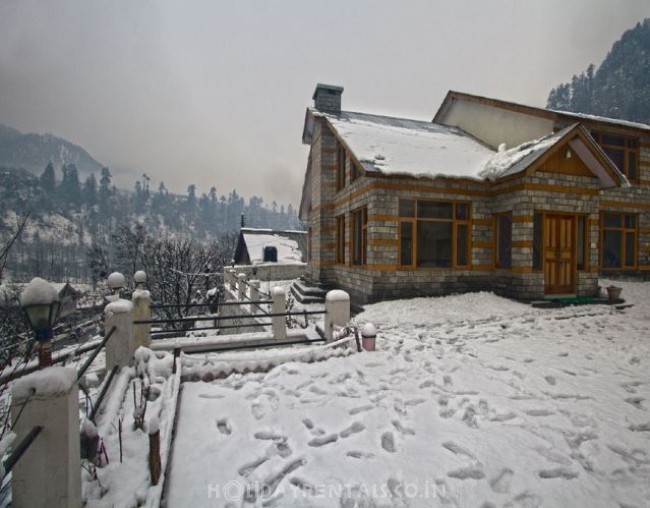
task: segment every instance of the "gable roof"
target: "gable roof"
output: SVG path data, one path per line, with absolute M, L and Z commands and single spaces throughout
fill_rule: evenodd
M 390 175 L 396 174 L 433 177 L 438 176 L 457 178 L 478 178 L 478 170 L 495 154 L 493 150 L 459 128 L 423 121 L 343 111 L 338 116 L 314 112 L 324 117 L 339 139 L 352 153 L 367 173 Z
M 236 249 L 234 258 L 235 264 L 258 264 L 264 262 L 264 249 L 267 247 L 275 247 L 277 254 L 277 264 L 291 264 L 302 263 L 305 258 L 307 232 L 303 231 L 282 231 L 267 229 L 241 228 L 240 235 Z
M 544 118 L 552 120 L 562 120 L 572 122 L 584 122 L 609 125 L 615 127 L 650 132 L 650 125 L 636 122 L 586 114 L 540 108 L 497 99 L 450 90 L 435 114 L 432 122 L 439 122 L 449 108 L 458 100 L 481 104 L 516 112 Z
M 629 186 L 628 180 L 606 155 L 587 130 L 581 125 L 576 123 L 557 132 L 533 141 L 527 142 L 507 150 L 498 151 L 485 166 L 479 174 L 483 178 L 490 180 L 496 180 L 521 173 L 525 171 L 530 174 L 540 167 L 545 160 L 563 146 L 568 145 L 601 183 L 601 187 L 606 188 L 618 186 Z

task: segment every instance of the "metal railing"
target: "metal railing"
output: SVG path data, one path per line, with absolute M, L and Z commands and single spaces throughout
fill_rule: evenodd
M 108 341 L 116 330 L 116 327 L 113 327 L 103 339 L 101 343 L 95 348 L 89 357 L 79 370 L 77 374 L 77 380 L 80 380 L 101 350 L 103 349 Z

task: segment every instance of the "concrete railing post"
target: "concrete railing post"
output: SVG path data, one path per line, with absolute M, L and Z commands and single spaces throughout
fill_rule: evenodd
M 260 299 L 259 289 L 260 287 L 260 281 L 258 280 L 251 280 L 249 281 L 250 289 L 250 300 L 253 301 L 259 301 Z M 259 308 L 259 303 L 255 305 Z
M 135 349 L 133 330 L 133 303 L 124 299 L 120 299 L 111 302 L 107 305 L 104 312 L 105 320 L 105 333 L 109 333 L 114 326 L 116 330 L 106 344 L 106 367 L 107 371 L 111 371 L 114 366 L 122 367 L 130 365 L 132 362 Z
M 12 420 L 16 422 L 13 430 L 16 435 L 16 443 L 20 442 L 35 426 L 43 426 L 42 430 L 12 469 L 12 507 L 45 507 L 77 508 L 82 506 L 81 491 L 81 477 L 78 391 L 76 370 L 62 367 L 49 367 L 16 380 L 12 388 L 12 401 L 11 410 Z
M 133 321 L 140 321 L 149 320 L 151 316 L 151 299 L 150 292 L 142 287 L 146 281 L 146 275 L 144 271 L 139 271 L 133 276 L 136 283 L 136 288 L 133 293 L 132 297 L 133 307 Z M 141 346 L 145 347 L 149 347 L 151 343 L 151 324 L 133 324 L 134 344 L 134 350 Z
M 349 294 L 341 290 L 331 290 L 326 294 L 325 303 L 325 336 L 328 343 L 334 341 L 334 333 L 337 327 L 343 327 L 347 326 L 350 320 L 350 299 Z
M 230 286 L 231 290 L 235 291 L 237 288 L 237 279 L 236 272 L 234 269 L 230 269 L 229 272 L 230 282 Z
M 246 274 L 244 273 L 240 273 L 237 275 L 238 285 L 238 298 L 240 301 L 244 301 L 246 297 Z
M 286 312 L 286 302 L 285 291 L 280 287 L 273 287 L 271 291 L 272 305 L 272 314 L 281 314 Z M 274 316 L 272 319 L 272 326 L 273 336 L 275 340 L 286 340 L 287 336 L 286 329 L 286 316 Z

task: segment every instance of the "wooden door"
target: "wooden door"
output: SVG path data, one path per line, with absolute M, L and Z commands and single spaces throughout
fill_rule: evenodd
M 576 264 L 576 216 L 568 215 L 546 214 L 544 218 L 543 237 L 545 294 L 575 294 Z

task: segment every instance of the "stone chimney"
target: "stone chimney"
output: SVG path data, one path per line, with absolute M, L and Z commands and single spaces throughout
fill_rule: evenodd
M 343 87 L 323 84 L 318 84 L 313 95 L 314 105 L 315 109 L 325 112 L 337 114 L 341 112 L 341 96 L 343 91 Z

